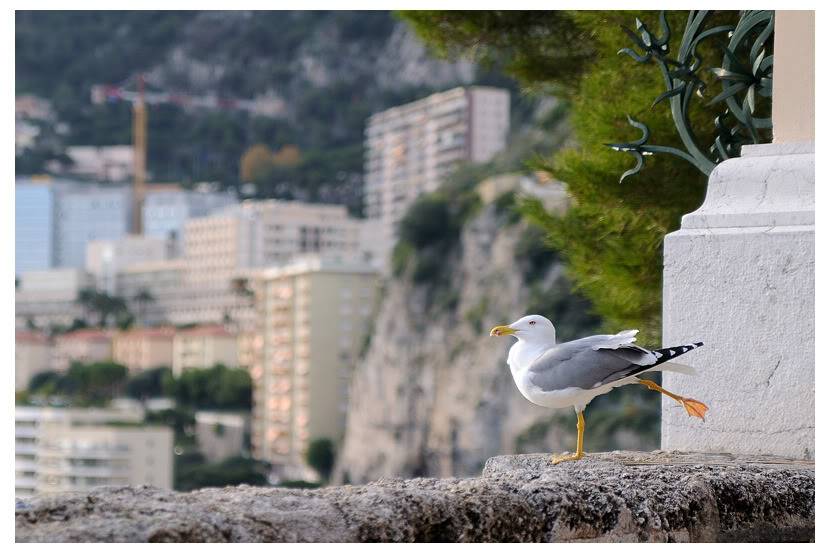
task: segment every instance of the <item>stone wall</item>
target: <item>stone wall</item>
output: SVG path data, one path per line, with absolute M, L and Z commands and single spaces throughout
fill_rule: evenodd
M 343 486 L 309 490 L 241 486 L 180 493 L 145 487 L 109 487 L 86 493 L 68 493 L 17 501 L 16 542 L 378 542 L 532 542 L 643 541 L 663 542 L 712 541 L 814 541 L 814 465 L 780 458 L 662 452 L 617 452 L 590 455 L 582 461 L 551 466 L 546 455 L 499 456 L 489 459 L 480 478 L 383 479 L 363 486 Z

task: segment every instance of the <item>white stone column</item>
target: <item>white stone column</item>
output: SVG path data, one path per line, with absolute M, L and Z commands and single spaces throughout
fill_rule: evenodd
M 814 65 L 803 66 L 805 44 L 814 44 L 813 12 L 777 12 L 776 23 L 773 116 L 775 143 L 743 147 L 742 156 L 720 164 L 712 172 L 704 205 L 682 219 L 681 229 L 666 236 L 664 245 L 663 340 L 666 347 L 702 340 L 706 346 L 684 356 L 682 361 L 699 369 L 697 377 L 665 373 L 664 388 L 702 401 L 711 407 L 705 422 L 688 417 L 678 403 L 664 397 L 662 416 L 662 448 L 692 451 L 775 454 L 796 458 L 814 458 L 815 399 L 814 208 L 815 167 L 814 144 Z M 782 87 L 777 80 L 784 76 L 789 80 Z M 785 64 L 799 63 L 797 69 Z

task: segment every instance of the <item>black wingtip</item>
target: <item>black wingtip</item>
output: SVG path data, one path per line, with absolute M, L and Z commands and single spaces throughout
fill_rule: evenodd
M 697 342 L 693 344 L 696 347 L 700 347 L 704 345 L 704 343 L 702 342 Z

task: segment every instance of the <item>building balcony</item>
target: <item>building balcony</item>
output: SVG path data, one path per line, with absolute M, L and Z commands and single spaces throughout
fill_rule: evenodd
M 15 454 L 24 454 L 33 455 L 37 454 L 38 450 L 38 446 L 33 443 L 15 443 Z

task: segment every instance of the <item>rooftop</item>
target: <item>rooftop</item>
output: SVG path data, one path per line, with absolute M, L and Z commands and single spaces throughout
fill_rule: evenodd
M 176 334 L 190 337 L 203 336 L 230 337 L 235 337 L 236 335 L 221 325 L 203 325 L 189 328 L 178 329 Z
M 49 339 L 48 336 L 43 333 L 35 331 L 23 330 L 16 330 L 15 335 L 15 342 L 28 343 L 48 343 Z

